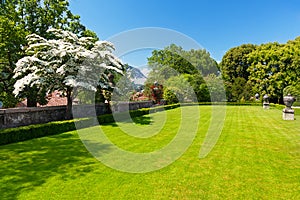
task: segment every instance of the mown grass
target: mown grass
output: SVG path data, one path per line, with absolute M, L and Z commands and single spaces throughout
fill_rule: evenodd
M 0 199 L 300 199 L 300 112 L 296 111 L 296 121 L 283 121 L 281 110 L 276 109 L 264 110 L 260 107 L 248 106 L 227 106 L 227 114 L 223 130 L 217 144 L 207 157 L 199 159 L 199 150 L 204 140 L 211 118 L 211 106 L 200 106 L 201 116 L 196 138 L 188 150 L 175 162 L 167 167 L 160 170 L 143 174 L 133 174 L 117 171 L 102 164 L 87 151 L 75 131 L 13 144 L 0 146 Z M 180 107 L 176 109 L 135 118 L 136 125 L 145 128 L 153 126 L 160 120 L 167 119 L 165 125 L 159 133 L 147 139 L 130 137 L 122 131 L 129 126 L 128 122 L 107 124 L 101 126 L 108 138 L 121 148 L 136 152 L 149 152 L 162 147 L 170 142 L 176 133 L 180 122 Z M 99 148 L 105 152 L 110 152 L 111 145 L 103 143 Z M 85 130 L 91 132 L 95 131 L 97 127 L 93 127 Z M 181 109 L 193 109 L 193 107 L 184 107 Z

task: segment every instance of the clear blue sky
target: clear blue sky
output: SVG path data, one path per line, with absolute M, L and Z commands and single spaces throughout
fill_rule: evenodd
M 242 44 L 249 43 L 258 44 L 276 41 L 280 43 L 284 43 L 295 38 L 300 35 L 300 0 L 179 0 L 76 0 L 70 0 L 70 8 L 73 13 L 81 16 L 81 22 L 88 28 L 96 32 L 100 39 L 106 39 L 118 33 L 132 29 L 146 27 L 161 27 L 175 30 L 184 34 L 194 39 L 203 47 L 209 51 L 211 55 L 215 60 L 220 61 L 225 52 L 231 48 Z

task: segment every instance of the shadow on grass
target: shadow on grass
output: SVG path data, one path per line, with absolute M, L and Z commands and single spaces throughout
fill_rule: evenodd
M 123 123 L 132 123 L 132 122 L 136 124 L 143 125 L 150 125 L 152 122 L 152 120 L 150 116 L 140 116 L 138 117 L 134 117 L 132 118 L 128 117 L 124 117 L 120 118 L 120 117 L 114 122 L 105 123 L 101 124 L 100 122 L 98 123 L 102 126 L 107 126 L 118 127 L 118 122 Z
M 0 174 L 1 178 L 0 183 L 0 199 L 17 199 L 20 192 L 32 191 L 35 187 L 43 185 L 50 178 L 54 176 L 62 179 L 63 180 L 73 179 L 77 177 L 83 176 L 88 172 L 92 171 L 95 164 L 99 164 L 87 151 L 79 138 L 73 133 L 66 133 L 59 135 L 35 139 L 29 141 L 0 146 Z M 103 152 L 109 151 L 110 145 L 101 144 L 96 147 Z
M 152 120 L 151 121 L 151 117 L 147 116 L 142 116 L 140 117 L 136 117 L 132 119 L 134 123 L 142 125 L 147 125 L 151 124 Z

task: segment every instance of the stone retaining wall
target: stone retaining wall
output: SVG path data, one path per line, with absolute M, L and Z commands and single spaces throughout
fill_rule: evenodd
M 45 123 L 53 121 L 60 121 L 65 119 L 66 110 L 66 106 L 55 106 L 51 107 L 47 107 L 25 108 L 20 108 L 0 109 L 0 129 L 7 128 L 23 126 L 33 124 L 38 124 Z M 121 102 L 113 105 L 111 109 L 109 107 L 108 104 L 86 105 L 75 105 L 73 110 L 76 110 L 76 118 L 81 117 L 88 117 L 110 113 L 112 108 L 113 112 L 121 112 L 130 110 L 134 110 L 142 108 L 148 108 L 153 105 L 152 101 L 143 101 L 141 102 Z

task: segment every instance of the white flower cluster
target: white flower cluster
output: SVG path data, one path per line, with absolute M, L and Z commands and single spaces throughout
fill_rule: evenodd
M 55 39 L 48 40 L 35 34 L 28 35 L 27 38 L 29 45 L 26 52 L 32 56 L 27 56 L 19 60 L 14 71 L 15 75 L 14 76 L 17 80 L 14 86 L 15 87 L 14 94 L 17 95 L 24 90 L 25 86 L 31 86 L 36 85 L 40 87 L 45 87 L 48 91 L 54 88 L 64 90 L 68 87 L 81 87 L 86 89 L 95 91 L 98 84 L 107 84 L 102 80 L 107 80 L 106 72 L 116 72 L 122 74 L 123 70 L 122 62 L 112 53 L 114 48 L 112 43 L 105 41 L 101 41 L 93 42 L 93 39 L 88 37 L 80 37 L 70 32 L 57 29 L 49 29 L 48 32 L 54 35 Z

